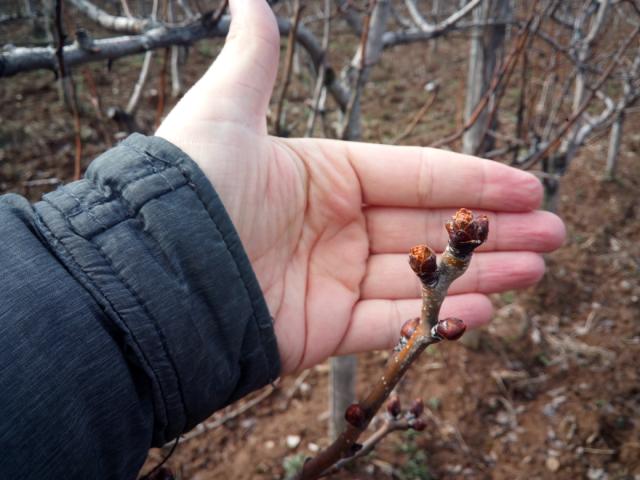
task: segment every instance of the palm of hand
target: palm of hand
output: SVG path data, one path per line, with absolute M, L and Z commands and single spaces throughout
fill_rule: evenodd
M 378 146 L 326 140 L 273 138 L 267 135 L 265 119 L 277 67 L 280 38 L 272 14 L 265 1 L 230 2 L 233 19 L 225 47 L 201 80 L 181 100 L 156 132 L 191 156 L 212 182 L 238 232 L 262 288 L 273 317 L 284 373 L 307 367 L 333 355 L 387 347 L 397 341 L 400 323 L 419 312 L 419 286 L 406 265 L 406 253 L 412 244 L 426 242 L 440 252 L 446 243 L 442 222 L 457 206 L 489 210 L 494 234 L 475 257 L 468 273 L 453 285 L 443 307 L 443 315 L 461 316 L 471 326 L 488 322 L 492 305 L 483 294 L 535 284 L 545 268 L 536 253 L 557 248 L 564 238 L 563 224 L 555 216 L 531 211 L 539 203 L 541 192 L 539 181 L 527 174 L 498 164 L 447 152 L 407 147 Z
M 359 287 L 365 274 L 368 243 L 360 191 L 357 177 L 342 152 L 323 141 L 287 141 L 246 129 L 243 125 L 212 122 L 182 123 L 181 137 L 174 136 L 166 126 L 158 133 L 181 147 L 198 161 L 220 196 L 237 230 L 257 276 L 274 319 L 284 372 L 310 366 L 335 353 L 348 327 L 353 308 L 359 298 Z M 220 132 L 202 143 L 194 133 L 201 129 L 211 132 Z

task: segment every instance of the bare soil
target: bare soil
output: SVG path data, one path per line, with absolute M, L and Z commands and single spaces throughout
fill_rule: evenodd
M 524 292 L 509 292 L 495 296 L 496 315 L 491 325 L 481 332 L 478 349 L 451 344 L 425 355 L 398 388 L 405 405 L 414 397 L 423 397 L 428 407 L 426 431 L 391 434 L 372 455 L 334 478 L 468 479 L 640 479 L 640 159 L 639 117 L 629 114 L 617 181 L 602 181 L 607 136 L 594 139 L 581 153 L 562 181 L 558 211 L 568 226 L 567 243 L 547 258 L 548 272 L 539 285 Z M 296 378 L 285 378 L 267 398 L 222 426 L 182 442 L 167 463 L 179 479 L 279 479 L 295 454 L 311 455 L 316 447 L 327 445 L 327 364 L 312 369 L 297 389 L 290 391 Z M 53 73 L 37 72 L 0 80 L 0 193 L 17 192 L 35 201 L 59 182 L 70 181 L 73 170 L 74 140 L 72 119 L 60 102 Z M 403 144 L 427 144 L 459 126 L 466 65 L 466 48 L 463 42 L 440 42 L 436 51 L 427 46 L 402 47 L 385 53 L 365 91 L 364 108 L 364 141 L 388 141 L 397 135 L 428 99 L 423 85 L 438 78 L 442 86 L 437 102 Z M 78 67 L 74 73 L 80 100 L 84 165 L 128 133 L 91 104 L 99 99 L 99 110 L 125 105 L 138 75 L 141 57 L 133 57 L 112 63 Z M 163 53 L 158 51 L 137 118 L 139 130 L 150 133 L 156 121 Z M 221 41 L 207 40 L 192 48 L 183 73 L 187 86 L 197 79 L 219 50 Z M 301 101 L 309 95 L 309 81 L 301 74 L 290 87 L 290 118 L 301 120 L 292 132 L 299 135 L 307 111 Z M 368 379 L 379 373 L 388 353 L 380 352 L 360 356 L 359 393 L 365 393 Z M 146 469 L 156 464 L 168 449 L 151 451 Z M 245 404 L 246 399 L 211 417 L 215 420 Z M 340 50 L 341 35 L 336 35 L 336 63 L 349 49 Z M 301 438 L 298 447 L 287 447 L 290 434 Z M 94 79 L 96 91 L 90 87 L 89 75 Z

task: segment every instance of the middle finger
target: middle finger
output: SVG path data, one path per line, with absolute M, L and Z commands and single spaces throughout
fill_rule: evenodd
M 455 213 L 455 209 L 435 209 L 429 210 L 413 208 L 367 207 L 365 211 L 371 253 L 407 253 L 412 246 L 425 243 L 437 252 L 442 252 L 446 246 L 447 236 L 444 226 L 445 222 Z M 487 240 L 478 251 L 518 251 L 549 252 L 559 247 L 564 240 L 565 232 L 563 222 L 554 214 L 544 211 L 533 211 L 521 213 L 474 211 L 477 215 L 484 214 L 489 217 L 489 235 Z

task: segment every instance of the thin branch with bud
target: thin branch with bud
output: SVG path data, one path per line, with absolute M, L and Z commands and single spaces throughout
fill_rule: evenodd
M 420 318 L 405 323 L 399 343 L 387 364 L 384 372 L 375 384 L 369 394 L 360 402 L 351 405 L 344 414 L 347 424 L 345 431 L 330 445 L 315 457 L 306 462 L 297 478 L 301 480 L 312 480 L 324 475 L 337 463 L 356 454 L 359 449 L 358 439 L 367 428 L 374 416 L 411 365 L 427 347 L 443 340 L 458 340 L 466 329 L 464 321 L 454 318 L 439 319 L 440 308 L 451 283 L 465 272 L 471 260 L 473 251 L 487 240 L 489 226 L 487 216 L 474 217 L 471 211 L 461 208 L 445 226 L 449 235 L 449 243 L 438 265 L 435 253 L 427 245 L 419 245 L 411 249 L 409 256 L 410 266 L 422 283 L 422 305 Z

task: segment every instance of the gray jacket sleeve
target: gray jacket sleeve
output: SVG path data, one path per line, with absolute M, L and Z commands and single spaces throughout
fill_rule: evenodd
M 0 199 L 0 478 L 135 478 L 149 447 L 162 445 L 196 425 L 216 410 L 275 379 L 281 368 L 271 319 L 257 281 L 233 225 L 210 183 L 190 158 L 163 139 L 134 135 L 93 161 L 84 179 L 57 189 L 33 206 L 14 194 Z

